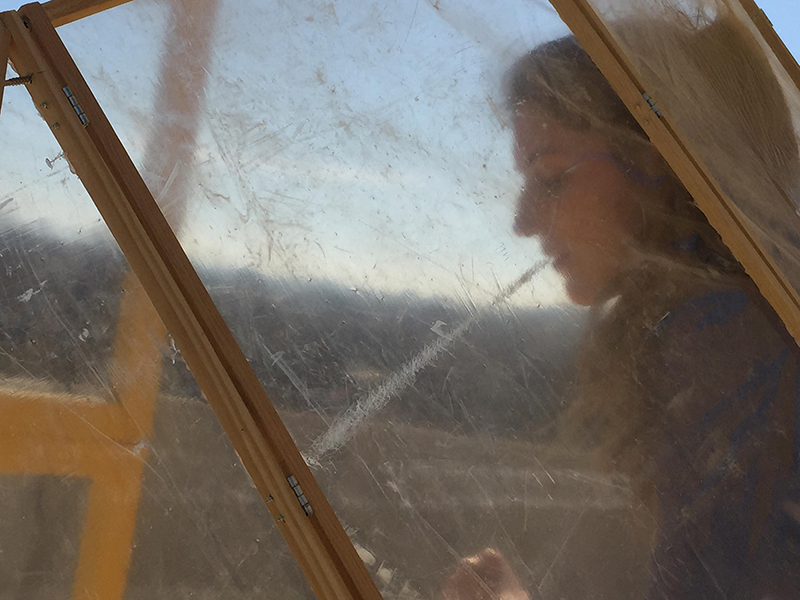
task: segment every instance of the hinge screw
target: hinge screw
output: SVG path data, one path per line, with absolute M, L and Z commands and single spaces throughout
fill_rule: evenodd
M 8 87 L 24 85 L 32 83 L 32 74 L 25 75 L 11 78 L 4 81 L 4 87 Z
M 283 515 L 279 515 L 277 519 L 279 522 L 283 522 L 285 521 L 285 517 Z
M 59 130 L 60 128 L 60 124 L 57 122 L 50 127 L 55 130 Z

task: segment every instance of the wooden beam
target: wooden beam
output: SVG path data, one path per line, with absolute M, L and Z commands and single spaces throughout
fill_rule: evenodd
M 90 443 L 99 438 L 111 440 L 116 443 L 133 445 L 142 439 L 142 429 L 150 424 L 145 423 L 141 425 L 128 413 L 126 405 L 108 402 L 108 398 L 76 396 L 71 394 L 9 389 L 0 389 L 0 437 L 7 439 L 15 438 L 36 439 L 48 444 L 71 444 L 83 442 Z M 14 381 L 5 383 L 13 385 Z
M 751 232 L 746 218 L 712 175 L 701 160 L 671 123 L 668 115 L 658 118 L 643 99 L 645 89 L 642 78 L 587 0 L 549 0 L 555 9 L 623 101 L 693 198 L 782 320 L 796 341 L 800 340 L 800 297 L 781 270 Z
M 139 500 L 141 495 L 143 471 L 147 457 L 147 450 L 140 454 L 134 451 L 127 460 L 121 459 L 114 463 L 112 467 L 93 475 L 88 494 L 81 539 L 79 560 L 76 568 L 71 597 L 75 600 L 97 598 L 108 600 L 124 600 L 131 556 L 134 545 Z
M 168 329 L 271 512 L 317 597 L 322 600 L 363 599 L 378 600 L 380 595 L 342 527 L 178 241 L 52 25 L 44 9 L 38 3 L 23 6 L 18 13 L 4 13 L 1 20 L 12 32 L 11 54 L 15 64 L 36 75 L 27 87 L 40 113 L 51 128 Z M 307 515 L 286 479 L 291 475 L 297 479 L 314 513 Z M 63 91 L 66 86 L 82 110 L 86 122 L 79 117 Z
M 132 0 L 51 0 L 43 4 L 44 9 L 53 26 L 58 27 L 70 23 L 131 1 Z

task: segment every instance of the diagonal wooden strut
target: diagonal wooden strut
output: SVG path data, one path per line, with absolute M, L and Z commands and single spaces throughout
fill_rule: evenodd
M 10 56 L 18 72 L 33 73 L 33 80 L 26 88 L 69 159 L 178 346 L 272 514 L 317 597 L 323 600 L 378 600 L 380 594 L 236 342 L 165 219 L 40 4 L 28 4 L 16 12 L 2 13 L 0 20 L 12 35 Z M 314 513 L 307 515 L 287 480 L 292 475 L 300 485 Z
M 132 0 L 51 0 L 43 5 L 44 8 L 54 27 L 58 27 L 70 23 L 131 1 Z

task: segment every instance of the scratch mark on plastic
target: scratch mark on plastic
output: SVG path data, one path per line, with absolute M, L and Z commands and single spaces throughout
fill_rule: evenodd
M 457 326 L 447 335 L 437 332 L 438 338 L 424 347 L 418 354 L 404 364 L 383 383 L 349 409 L 331 425 L 327 431 L 315 440 L 305 458 L 307 464 L 314 466 L 326 455 L 338 449 L 348 442 L 367 420 L 385 408 L 391 399 L 415 381 L 418 373 L 431 364 L 444 352 L 464 335 L 478 320 L 478 315 L 474 314 Z M 506 301 L 548 264 L 548 261 L 541 261 L 526 271 L 510 285 L 500 291 L 492 300 L 492 306 Z
M 17 300 L 22 303 L 26 303 L 30 301 L 34 295 L 36 295 L 40 293 L 47 282 L 47 280 L 43 280 L 39 285 L 38 289 L 30 288 L 18 296 L 17 295 Z

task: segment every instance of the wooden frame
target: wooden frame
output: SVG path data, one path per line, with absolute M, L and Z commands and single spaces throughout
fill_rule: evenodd
M 0 391 L 0 473 L 8 473 L 87 477 L 90 485 L 71 597 L 122 600 L 125 593 L 145 465 L 149 455 L 149 445 L 162 365 L 162 351 L 167 332 L 134 273 L 125 273 L 109 371 L 114 403 L 107 398 L 12 390 Z M 158 173 L 166 167 L 171 173 L 181 164 L 186 164 L 194 146 L 194 119 L 200 112 L 201 95 L 197 92 L 204 89 L 207 63 L 218 0 L 173 0 L 170 21 L 175 26 L 161 55 L 157 102 L 167 110 L 157 115 L 153 132 L 149 135 L 148 156 L 159 155 L 143 167 L 147 172 Z M 166 116 L 179 107 L 190 120 L 175 124 Z M 184 205 L 181 186 L 171 192 L 171 205 Z M 181 82 L 172 77 L 174 68 L 183 71 Z M 198 8 L 200 15 L 187 19 L 187 11 Z M 6 42 L 11 42 L 6 29 L 0 25 Z M 181 222 L 181 215 L 173 215 L 172 223 Z M 5 66 L 8 57 L 7 51 L 0 57 Z M 182 50 L 190 44 L 191 54 Z M 151 151 L 157 144 L 159 153 Z
M 606 27 L 603 21 L 586 0 L 549 0 L 606 77 L 708 218 L 781 318 L 794 339 L 800 341 L 800 296 L 774 261 L 750 231 L 745 217 L 711 174 L 696 153 L 691 150 L 687 141 L 666 118 L 654 119 L 642 95 L 646 90 L 642 79 Z M 753 0 L 736 0 L 744 10 L 795 84 L 800 90 L 800 66 L 775 31 L 766 15 Z M 58 26 L 124 3 L 131 0 L 50 0 L 44 6 L 54 25 Z
M 126 3 L 132 0 L 51 0 L 43 5 L 44 9 L 55 28 Z
M 3 13 L 0 20 L 13 36 L 10 55 L 17 71 L 35 74 L 27 88 L 39 111 L 55 135 L 174 339 L 292 550 L 316 596 L 321 599 L 377 599 L 381 596 L 319 487 L 157 205 L 53 27 L 50 18 L 41 4 L 28 4 L 16 12 Z M 294 476 L 314 512 L 307 515 L 288 479 Z M 65 93 L 66 87 L 81 110 L 76 111 Z
M 9 53 L 19 74 L 35 74 L 28 90 L 42 117 L 46 120 L 96 204 L 166 326 L 174 338 L 297 559 L 318 599 L 377 599 L 381 596 L 233 337 L 90 90 L 53 28 L 124 3 L 128 0 L 52 0 L 44 5 L 34 4 L 0 15 L 0 59 L 11 38 Z M 746 219 L 667 118 L 656 118 L 645 100 L 642 79 L 587 0 L 550 0 L 554 6 L 727 243 L 796 339 L 800 339 L 800 296 L 747 228 Z M 759 20 L 763 14 L 751 0 L 740 0 L 790 75 L 800 86 L 800 69 L 772 29 Z M 314 513 L 307 514 L 287 480 L 291 475 L 298 481 Z M 121 443 L 130 443 L 139 437 L 112 420 L 102 427 L 120 427 Z M 62 90 L 70 89 L 87 122 L 83 122 Z M 108 483 L 119 486 L 141 477 L 141 460 L 125 481 Z M 25 429 L 26 414 L 16 414 L 7 422 Z M 112 418 L 105 414 L 87 414 L 87 421 Z M 12 404 L 11 409 L 29 410 L 27 403 Z M 9 452 L 5 459 L 12 462 L 23 454 Z
M 643 80 L 593 8 L 587 0 L 549 0 L 552 5 L 637 120 L 652 142 L 691 194 L 712 225 L 720 235 L 780 317 L 795 340 L 800 342 L 800 296 L 768 253 L 749 230 L 746 218 L 709 171 L 681 134 L 669 120 L 669 115 L 656 116 L 644 98 L 646 91 Z
M 116 402 L 71 394 L 51 394 L 0 389 L 0 473 L 49 475 L 86 477 L 90 482 L 72 597 L 123 600 L 134 535 L 144 466 L 149 454 L 148 445 L 159 386 L 162 361 L 160 342 L 166 338 L 164 327 L 136 278 L 129 272 L 125 277 L 111 361 L 111 384 Z

